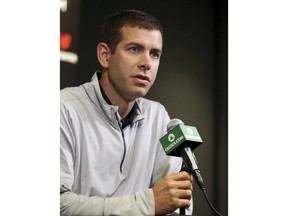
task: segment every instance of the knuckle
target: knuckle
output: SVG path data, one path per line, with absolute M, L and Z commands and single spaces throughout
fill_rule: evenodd
M 192 196 L 192 191 L 188 190 L 187 191 L 187 196 L 189 199 L 190 200 Z
M 168 181 L 167 184 L 167 189 L 170 190 L 174 188 L 174 183 L 172 181 Z

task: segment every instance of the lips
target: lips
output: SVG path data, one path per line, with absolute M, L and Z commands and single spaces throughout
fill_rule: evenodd
M 137 75 L 133 77 L 139 79 L 141 80 L 144 80 L 150 82 L 150 81 L 149 77 L 142 75 Z

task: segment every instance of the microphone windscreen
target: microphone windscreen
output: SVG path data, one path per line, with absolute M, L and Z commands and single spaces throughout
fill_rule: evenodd
M 178 119 L 174 118 L 176 119 L 171 119 L 167 125 L 167 132 L 171 131 L 175 126 L 176 128 L 176 126 L 181 124 L 182 125 L 183 124 L 184 125 L 183 121 L 182 121 L 179 119 Z

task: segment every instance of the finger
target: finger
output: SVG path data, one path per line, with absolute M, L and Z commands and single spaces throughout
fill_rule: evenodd
M 190 200 L 186 199 L 179 199 L 178 204 L 178 208 L 183 207 L 187 208 L 190 207 L 191 203 Z
M 190 174 L 185 171 L 181 171 L 181 172 L 173 174 L 169 176 L 170 178 L 176 181 L 187 180 L 191 181 L 192 183 L 192 178 Z
M 190 190 L 178 190 L 177 193 L 178 198 L 183 199 L 191 200 L 192 196 L 192 191 Z
M 183 180 L 185 181 L 175 181 L 176 187 L 179 189 L 186 189 L 191 190 L 192 188 L 192 182 L 188 180 Z

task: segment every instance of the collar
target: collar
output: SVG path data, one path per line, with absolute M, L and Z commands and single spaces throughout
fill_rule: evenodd
M 121 123 L 120 124 L 122 128 L 124 128 L 129 125 L 142 120 L 145 118 L 142 113 L 138 101 L 140 99 L 136 99 L 135 103 L 133 107 L 126 117 L 126 118 L 122 119 L 121 118 L 118 112 L 118 106 L 114 106 L 109 99 L 101 87 L 99 83 L 99 80 L 102 74 L 101 72 L 96 72 L 93 76 L 91 82 L 90 82 L 83 84 L 83 86 L 88 96 L 92 102 L 95 106 L 101 108 L 105 115 L 106 115 L 107 119 L 114 128 L 119 128 L 118 124 Z M 121 122 L 118 123 L 117 119 L 121 119 Z
M 121 119 L 122 127 L 123 129 L 127 126 L 133 123 L 134 118 L 137 116 L 137 107 L 136 103 L 135 103 L 130 111 L 126 117 Z M 107 103 L 107 104 L 112 105 L 112 103 L 99 83 L 100 90 L 102 95 L 104 99 Z M 98 81 L 100 79 L 101 75 L 96 77 L 98 77 Z

